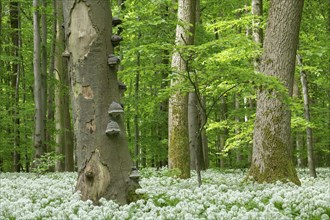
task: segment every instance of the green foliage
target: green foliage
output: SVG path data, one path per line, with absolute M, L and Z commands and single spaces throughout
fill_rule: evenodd
M 293 138 L 300 137 L 305 143 L 305 129 L 310 126 L 313 130 L 315 154 L 318 166 L 329 165 L 330 123 L 330 83 L 329 60 L 330 55 L 329 14 L 329 3 L 323 0 L 309 1 L 305 2 L 300 34 L 299 54 L 303 59 L 303 66 L 297 66 L 295 79 L 298 95 L 292 98 L 288 98 L 286 89 L 276 78 L 264 76 L 254 70 L 253 60 L 262 54 L 262 49 L 253 42 L 251 34 L 252 24 L 251 1 L 245 0 L 222 1 L 214 0 L 201 0 L 201 19 L 196 28 L 195 44 L 190 46 L 174 46 L 175 32 L 177 21 L 177 2 L 170 0 L 126 0 L 124 8 L 119 7 L 116 0 L 111 2 L 113 15 L 121 18 L 123 23 L 113 29 L 114 33 L 120 32 L 124 39 L 114 52 L 122 58 L 118 77 L 129 87 L 121 101 L 125 107 L 125 113 L 130 150 L 133 156 L 135 146 L 139 146 L 139 155 L 133 158 L 143 166 L 164 166 L 167 162 L 168 111 L 168 97 L 178 90 L 189 92 L 196 88 L 198 95 L 204 99 L 208 121 L 205 126 L 208 138 L 210 165 L 215 166 L 221 158 L 226 166 L 248 167 L 248 156 L 251 152 L 256 93 L 260 88 L 275 91 L 290 105 L 292 112 L 292 128 Z M 30 0 L 19 0 L 21 8 L 21 26 L 19 31 L 21 36 L 21 44 L 18 55 L 13 54 L 14 47 L 11 38 L 14 31 L 10 26 L 9 0 L 2 0 L 0 52 L 0 137 L 0 170 L 5 171 L 14 171 L 13 156 L 14 152 L 20 154 L 20 170 L 26 170 L 31 162 L 33 151 L 34 110 L 33 89 L 33 40 L 32 5 Z M 303 102 L 299 77 L 300 70 L 307 72 L 310 97 L 311 121 L 307 122 L 304 117 Z M 189 71 L 173 74 L 171 67 L 171 58 L 174 51 L 178 51 L 189 67 Z M 48 34 L 47 50 L 49 54 L 52 35 L 53 10 L 51 1 L 47 0 L 47 7 L 39 10 L 47 12 Z M 21 73 L 18 89 L 18 99 L 14 99 L 15 91 L 12 83 L 16 76 L 13 72 L 13 64 L 20 64 Z M 169 82 L 178 75 L 183 76 L 184 82 L 169 89 Z M 261 26 L 265 29 L 269 3 L 264 0 L 264 13 Z M 48 121 L 47 126 L 48 133 L 54 136 L 56 132 L 53 121 Z M 306 160 L 306 150 L 304 144 L 302 150 L 292 152 Z M 237 152 L 242 153 L 244 165 L 236 163 Z M 55 147 L 54 138 L 47 145 L 50 153 Z M 223 100 L 225 100 L 227 112 L 220 112 Z M 220 149 L 220 136 L 226 138 L 224 146 Z M 135 138 L 135 122 L 139 129 L 139 138 Z M 48 83 L 57 86 L 61 86 L 49 78 Z M 235 97 L 239 100 L 240 106 L 235 108 Z
M 64 156 L 60 154 L 58 154 L 54 152 L 51 152 L 43 154 L 40 158 L 38 158 L 34 159 L 33 162 L 35 165 L 36 167 L 31 170 L 39 175 L 42 174 L 44 174 L 55 166 L 56 162 L 64 159 Z

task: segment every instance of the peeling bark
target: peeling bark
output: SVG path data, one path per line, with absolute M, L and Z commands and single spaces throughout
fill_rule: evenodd
M 79 174 L 76 189 L 82 192 L 82 199 L 90 199 L 97 203 L 100 197 L 114 200 L 122 204 L 127 203 L 130 199 L 128 194 L 134 184 L 130 179 L 129 176 L 133 164 L 128 149 L 124 120 L 122 113 L 117 117 L 113 118 L 108 113 L 109 105 L 114 101 L 119 103 L 120 96 L 115 68 L 109 67 L 108 62 L 109 54 L 113 54 L 113 47 L 111 41 L 112 34 L 110 5 L 108 1 L 103 1 L 87 0 L 83 1 L 75 0 L 63 0 L 66 34 L 68 40 L 67 51 L 70 56 L 70 66 L 71 86 L 74 122 L 74 128 L 77 164 Z M 118 125 L 120 130 L 119 134 L 107 136 L 106 132 L 107 126 L 110 120 L 114 120 Z

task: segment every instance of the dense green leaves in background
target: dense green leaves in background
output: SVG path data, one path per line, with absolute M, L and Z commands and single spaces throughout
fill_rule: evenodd
M 113 1 L 113 15 L 122 19 L 124 23 L 114 29 L 114 33 L 118 32 L 124 39 L 114 53 L 121 56 L 119 79 L 128 87 L 122 100 L 124 107 L 130 147 L 134 159 L 144 166 L 164 166 L 167 162 L 167 101 L 173 89 L 183 89 L 193 91 L 192 81 L 197 87 L 199 95 L 205 99 L 208 116 L 207 131 L 211 166 L 220 166 L 219 159 L 223 160 L 223 166 L 240 167 L 248 167 L 251 148 L 254 115 L 255 111 L 255 90 L 261 86 L 276 89 L 285 94 L 285 90 L 277 80 L 265 77 L 254 70 L 253 60 L 261 54 L 261 48 L 253 42 L 251 34 L 252 24 L 251 1 L 225 1 L 221 0 L 201 1 L 201 21 L 197 28 L 195 46 L 174 48 L 177 5 L 171 0 L 125 0 L 125 7 L 119 7 L 117 1 Z M 10 24 L 10 0 L 1 0 L 0 79 L 0 169 L 4 171 L 14 171 L 14 151 L 20 155 L 21 170 L 26 170 L 29 163 L 33 161 L 34 102 L 33 97 L 33 52 L 32 3 L 28 0 L 18 0 L 20 7 L 20 45 L 18 55 L 13 54 L 14 47 L 11 38 L 14 31 Z M 294 147 L 300 141 L 302 147 L 291 149 L 295 158 L 299 157 L 306 163 L 305 128 L 310 125 L 313 129 L 316 166 L 329 166 L 330 144 L 330 81 L 329 10 L 330 6 L 328 1 L 316 0 L 306 2 L 303 14 L 298 54 L 303 58 L 303 65 L 296 68 L 296 81 L 297 95 L 292 98 L 285 97 L 291 104 Z M 173 50 L 178 50 L 193 71 L 183 74 L 187 80 L 178 88 L 168 88 L 169 82 L 172 76 L 170 66 Z M 307 123 L 304 118 L 302 93 L 299 74 L 302 67 L 307 73 L 311 104 L 311 122 Z M 53 40 L 52 27 L 52 1 L 48 0 L 46 10 L 48 17 L 48 51 Z M 13 64 L 19 64 L 20 68 L 18 102 L 15 101 L 15 89 L 11 81 L 18 78 L 13 71 Z M 54 121 L 47 121 L 47 129 L 53 138 L 55 134 Z M 226 142 L 223 149 L 219 148 L 220 134 L 224 134 Z M 55 150 L 55 143 L 53 139 L 48 144 L 48 151 Z M 265 1 L 263 22 L 266 20 L 268 5 Z M 50 77 L 47 82 L 59 86 Z M 19 123 L 15 122 L 14 111 L 19 119 Z M 241 155 L 243 160 L 237 161 L 237 155 Z M 239 107 L 235 106 L 235 98 L 239 103 Z M 138 155 L 134 151 L 138 144 Z M 227 109 L 224 113 L 224 103 Z M 15 138 L 20 141 L 15 144 Z

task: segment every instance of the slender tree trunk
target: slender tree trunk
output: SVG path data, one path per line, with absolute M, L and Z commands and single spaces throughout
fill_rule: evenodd
M 298 64 L 301 66 L 300 75 L 304 104 L 304 115 L 307 122 L 310 122 L 310 115 L 309 104 L 310 106 L 309 98 L 307 78 L 307 75 L 302 66 L 302 59 L 298 54 L 297 58 L 298 60 Z M 306 131 L 306 137 L 307 143 L 306 141 L 307 147 L 308 164 L 309 172 L 310 176 L 315 178 L 317 177 L 316 172 L 314 160 L 313 140 L 312 135 L 312 128 L 309 126 L 307 126 Z
M 43 78 L 40 67 L 40 41 L 39 14 L 38 10 L 39 6 L 38 4 L 38 0 L 33 0 L 33 5 L 34 11 L 33 16 L 34 38 L 34 64 L 33 62 L 34 70 L 34 90 L 35 112 L 35 121 L 34 140 L 35 154 L 35 158 L 39 158 L 44 153 L 45 139 L 45 106 L 43 102 L 44 98 L 43 92 L 44 90 L 42 80 L 43 82 Z
M 181 178 L 190 178 L 190 157 L 189 150 L 188 127 L 188 95 L 179 89 L 171 95 L 169 102 L 169 153 L 169 166 L 171 169 L 176 168 L 181 171 Z M 178 21 L 181 22 L 177 25 L 176 32 L 176 45 L 191 45 L 194 41 L 193 37 L 195 18 L 195 0 L 179 0 L 178 13 Z M 172 62 L 171 67 L 175 70 L 174 77 L 171 82 L 171 88 L 177 87 L 184 79 L 179 75 L 188 72 L 186 62 L 182 57 L 179 51 L 175 51 L 172 57 Z
M 64 70 L 63 65 L 62 54 L 64 51 L 64 32 L 61 26 L 63 22 L 62 5 L 62 1 L 53 1 L 54 13 L 54 19 L 55 17 L 54 26 L 56 27 L 55 32 L 56 37 L 55 38 L 54 64 L 54 70 L 53 72 L 56 83 L 54 98 L 55 106 L 55 113 L 54 113 L 56 133 L 55 137 L 56 145 L 55 152 L 61 155 L 65 155 L 64 149 L 65 145 L 65 139 L 64 132 L 65 134 L 63 111 L 63 104 L 61 100 L 63 96 L 63 89 L 62 78 Z M 58 160 L 55 166 L 55 170 L 59 172 L 65 170 L 65 162 L 62 160 Z
M 68 68 L 68 52 L 65 48 L 66 42 L 64 31 L 62 25 L 64 21 L 63 18 L 63 6 L 62 1 L 55 1 L 56 3 L 57 18 L 56 27 L 56 35 L 55 66 L 55 70 L 54 75 L 58 85 L 55 91 L 55 102 L 56 104 L 55 109 L 56 129 L 57 131 L 56 136 L 57 152 L 64 155 L 64 163 L 59 161 L 58 162 L 59 168 L 71 172 L 75 170 L 74 165 L 74 159 L 73 150 L 74 152 L 73 134 L 71 122 L 70 109 L 70 103 L 69 88 L 70 86 Z
M 295 168 L 288 152 L 289 146 L 291 146 L 290 130 L 290 122 L 291 116 L 289 106 L 283 101 L 283 97 L 274 90 L 261 89 L 257 95 L 257 108 L 254 133 L 253 146 L 253 157 L 249 174 L 256 182 L 274 182 L 278 180 L 285 181 L 290 181 L 296 184 L 301 185 L 297 176 Z M 291 96 L 292 92 L 295 64 L 295 59 L 298 42 L 299 30 L 303 5 L 303 0 L 281 0 L 279 1 L 271 0 L 264 44 L 264 51 L 260 67 L 260 71 L 269 76 L 275 76 L 285 85 L 288 90 L 288 95 Z
M 47 23 L 46 8 L 46 4 L 45 0 L 41 0 L 41 9 L 40 7 L 42 13 L 41 14 L 41 62 L 40 66 L 41 76 L 41 93 L 42 113 L 42 117 L 44 121 L 44 132 L 45 138 L 44 136 L 45 141 L 43 146 L 44 148 L 44 152 L 48 152 L 49 145 L 48 141 L 50 141 L 50 137 L 47 120 Z
M 223 168 L 226 166 L 225 163 L 225 157 L 221 155 L 221 154 L 225 148 L 227 139 L 229 135 L 229 132 L 227 127 L 223 128 L 220 134 L 220 150 L 222 150 L 218 153 L 220 153 L 220 167 Z M 226 97 L 222 97 L 221 99 L 220 110 L 220 123 L 221 121 L 225 121 L 227 120 L 228 110 L 227 98 Z
M 201 132 L 202 149 L 203 159 L 204 165 L 202 169 L 208 169 L 209 167 L 209 153 L 208 140 L 205 127 L 204 127 Z M 205 126 L 207 118 L 206 116 L 206 112 L 203 111 L 201 107 L 199 108 L 200 120 L 200 124 Z M 204 99 L 203 96 L 201 102 L 202 100 L 203 109 L 206 109 L 205 97 Z
M 241 168 L 242 164 L 243 157 L 242 155 L 242 151 L 241 147 L 243 146 L 240 146 L 240 148 L 236 149 L 236 166 L 240 168 Z M 234 101 L 235 109 L 237 112 L 240 110 L 240 104 L 239 102 L 240 94 L 235 94 Z M 235 120 L 237 124 L 237 126 L 240 122 L 240 118 L 241 117 L 237 116 L 238 112 L 235 116 Z M 235 135 L 239 135 L 240 132 L 238 128 L 236 128 L 234 132 L 235 132 Z
M 188 127 L 189 135 L 190 157 L 190 165 L 191 169 L 197 170 L 196 162 L 199 166 L 199 169 L 203 169 L 205 168 L 203 152 L 203 148 L 201 136 L 200 131 L 201 124 L 200 123 L 200 119 L 198 98 L 196 92 L 191 92 L 189 93 L 188 102 Z
M 201 118 L 202 107 L 201 106 L 202 102 L 201 97 L 199 97 L 198 91 L 192 91 L 194 92 L 189 92 L 188 97 L 188 129 L 189 135 L 190 157 L 190 167 L 198 172 L 201 170 L 205 169 L 203 146 L 201 130 L 202 123 Z M 196 0 L 195 7 L 195 15 L 196 13 L 195 21 L 193 21 L 195 26 L 200 22 L 200 12 L 199 14 L 200 7 L 199 2 L 200 1 Z M 198 88 L 198 82 L 197 77 L 194 72 L 194 74 L 189 75 L 195 79 L 191 83 L 195 83 L 195 88 Z M 195 35 L 195 32 L 190 34 Z M 200 175 L 200 173 L 197 174 Z
M 263 12 L 263 0 L 252 0 L 252 13 L 254 17 L 252 21 L 252 34 L 254 42 L 255 42 L 262 47 L 263 41 L 263 31 L 261 27 L 262 18 Z M 260 62 L 260 58 L 256 58 L 254 61 L 254 66 L 255 70 L 258 70 L 259 68 Z
M 3 36 L 2 29 L 3 11 L 2 13 L 3 10 L 2 1 L 0 1 L 0 36 L 2 36 Z M 3 71 L 4 67 L 4 64 L 2 60 L 0 60 L 0 75 L 1 81 L 0 81 L 2 84 L 2 79 L 4 79 L 4 72 L 6 71 Z M 2 37 L 0 37 L 0 56 L 2 56 L 3 50 L 2 45 L 3 47 L 3 41 Z
M 48 88 L 47 89 L 48 92 L 47 97 L 47 125 L 46 138 L 46 142 L 47 142 L 49 147 L 50 147 L 50 143 L 54 140 L 56 135 L 53 130 L 56 126 L 56 122 L 54 123 L 53 123 L 55 118 L 54 117 L 55 112 L 54 99 L 55 91 L 54 87 L 55 83 L 54 70 L 55 55 L 56 39 L 56 25 L 57 21 L 56 2 L 58 1 L 53 1 L 53 9 L 52 30 L 52 34 L 51 41 L 52 39 L 49 57 L 49 67 L 47 77 L 49 83 L 47 83 Z
M 12 32 L 11 37 L 11 41 L 13 45 L 12 56 L 16 57 L 16 61 L 13 62 L 11 66 L 12 74 L 11 80 L 11 84 L 13 91 L 13 98 L 14 102 L 12 114 L 13 122 L 14 144 L 13 156 L 14 166 L 14 171 L 19 173 L 21 168 L 20 159 L 20 135 L 19 128 L 20 124 L 19 111 L 19 87 L 21 71 L 20 66 L 20 5 L 18 1 L 10 1 L 10 21 Z
M 300 131 L 296 131 L 294 135 L 294 139 L 295 147 L 292 147 L 292 151 L 291 149 L 292 153 L 295 148 L 296 152 L 296 157 L 293 157 L 294 162 L 295 160 L 296 158 L 297 163 L 296 163 L 298 167 L 302 167 L 303 166 L 303 162 L 302 151 L 303 153 L 302 138 L 303 138 L 301 133 Z M 296 79 L 294 79 L 293 86 L 293 90 L 292 97 L 296 99 L 300 99 L 299 94 L 299 90 L 298 83 Z
M 140 149 L 139 144 L 139 138 L 140 134 L 139 127 L 139 90 L 140 76 L 140 72 L 138 71 L 136 72 L 135 81 L 135 88 L 134 92 L 135 102 L 135 106 L 134 125 L 134 129 L 135 133 L 134 137 L 135 155 L 135 165 L 138 170 L 139 167 L 139 157 L 140 157 L 139 153 Z M 140 64 L 140 54 L 141 53 L 137 52 L 137 65 L 139 68 Z M 140 32 L 139 35 L 138 39 L 140 39 Z
M 111 41 L 112 29 L 111 21 L 112 19 L 109 1 L 71 1 L 63 0 L 66 34 L 68 41 L 68 46 L 67 51 L 70 56 L 70 68 L 72 99 L 73 107 L 75 140 L 78 172 L 78 177 L 76 189 L 81 191 L 83 201 L 89 199 L 97 203 L 101 197 L 114 200 L 122 204 L 126 203 L 130 200 L 129 195 L 130 191 L 134 192 L 134 181 L 128 178 L 133 164 L 129 153 L 124 123 L 123 110 L 119 104 L 120 96 L 117 78 L 117 68 L 112 59 L 113 51 L 113 46 Z

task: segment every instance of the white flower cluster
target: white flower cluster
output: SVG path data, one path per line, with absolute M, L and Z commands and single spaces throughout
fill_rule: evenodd
M 245 174 L 239 170 L 220 171 L 216 170 L 209 170 L 202 172 L 203 185 L 198 188 L 195 173 L 191 179 L 182 180 L 171 177 L 171 172 L 165 168 L 158 171 L 149 169 L 142 173 L 146 174 L 140 181 L 141 188 L 137 190 L 137 194 L 143 194 L 142 199 L 124 206 L 120 206 L 112 201 L 100 200 L 101 205 L 95 207 L 91 201 L 81 201 L 78 193 L 74 192 L 74 187 L 77 177 L 77 173 L 56 173 L 48 174 L 38 177 L 34 174 L 19 173 L 0 173 L 0 220 L 5 219 L 89 219 L 151 219 L 185 219 L 189 220 L 198 219 L 235 219 L 239 220 L 260 219 L 314 219 L 329 220 L 330 210 L 330 169 L 322 168 L 318 169 L 318 178 L 315 179 L 308 177 L 307 171 L 300 171 L 299 175 L 303 186 L 296 186 L 292 184 L 284 184 L 279 182 L 274 184 L 259 184 L 243 181 Z

